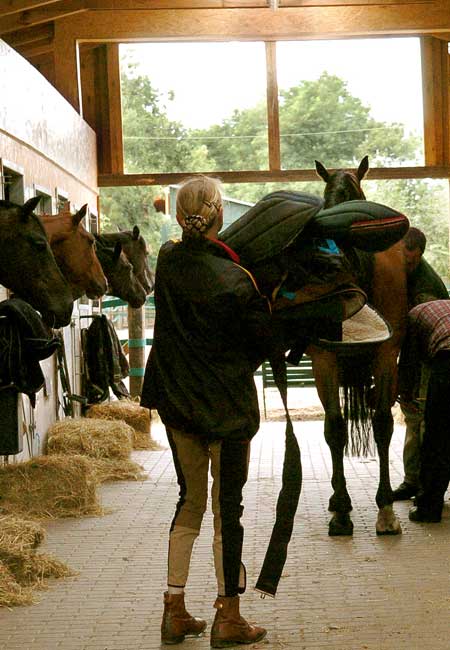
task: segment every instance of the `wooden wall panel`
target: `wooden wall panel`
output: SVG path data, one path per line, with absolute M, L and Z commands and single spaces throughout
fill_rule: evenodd
M 94 132 L 44 77 L 30 64 L 0 39 L 0 96 L 2 100 L 0 104 L 0 128 L 4 132 L 10 133 L 15 139 L 34 149 L 91 188 L 95 188 L 97 183 L 96 140 Z

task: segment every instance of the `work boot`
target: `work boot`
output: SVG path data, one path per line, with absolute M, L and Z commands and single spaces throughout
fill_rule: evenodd
M 186 636 L 198 636 L 206 629 L 207 621 L 193 617 L 186 611 L 184 600 L 184 594 L 171 594 L 164 592 L 164 610 L 161 628 L 161 640 L 163 644 L 177 644 L 183 642 Z
M 211 632 L 211 648 L 222 648 L 232 646 L 238 644 L 245 644 L 256 643 L 265 637 L 266 633 L 266 629 L 249 624 L 245 619 L 240 616 L 239 605 L 239 596 L 232 597 L 218 597 L 214 605 L 217 610 Z
M 412 498 L 412 497 L 416 495 L 418 491 L 418 486 L 414 485 L 404 482 L 402 482 L 393 492 L 393 501 L 408 500 Z

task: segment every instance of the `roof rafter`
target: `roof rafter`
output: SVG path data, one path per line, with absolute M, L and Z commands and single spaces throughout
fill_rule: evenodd
M 0 16 L 0 34 L 12 32 L 25 28 L 59 19 L 78 13 L 86 11 L 85 0 L 58 0 L 60 1 L 36 5 L 36 8 L 4 16 Z

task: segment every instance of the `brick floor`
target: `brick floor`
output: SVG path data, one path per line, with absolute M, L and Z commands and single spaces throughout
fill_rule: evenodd
M 410 502 L 401 502 L 394 506 L 403 526 L 403 536 L 378 538 L 375 533 L 376 508 L 375 500 L 378 466 L 375 458 L 345 460 L 348 488 L 353 501 L 354 534 L 352 538 L 328 538 L 327 530 L 330 487 L 330 456 L 322 435 L 322 421 L 294 422 L 301 448 L 304 477 L 301 499 L 285 570 L 275 599 L 262 599 L 252 588 L 258 574 L 271 531 L 284 451 L 284 426 L 282 422 L 263 422 L 252 448 L 251 470 L 245 494 L 245 531 L 244 556 L 250 587 L 242 599 L 242 610 L 247 619 L 267 626 L 267 638 L 252 648 L 271 650 L 450 650 L 449 550 L 450 512 L 448 499 L 441 524 L 413 524 L 407 517 Z M 54 554 L 80 573 L 75 577 L 53 582 L 47 591 L 39 592 L 40 602 L 32 606 L 0 610 L 0 648 L 6 650 L 154 650 L 160 647 L 159 631 L 164 587 L 167 535 L 178 490 L 168 449 L 155 452 L 134 452 L 135 459 L 147 468 L 148 481 L 113 483 L 101 487 L 102 503 L 113 511 L 104 517 L 58 520 L 47 524 L 47 540 L 41 549 Z M 215 584 L 211 550 L 212 520 L 208 514 L 195 549 L 187 598 L 189 610 L 211 622 L 214 614 Z M 403 427 L 397 424 L 391 448 L 391 475 L 393 487 L 402 479 L 401 458 Z M 186 640 L 180 647 L 189 650 L 205 650 L 210 647 L 208 634 L 202 638 Z M 153 435 L 165 441 L 161 426 L 153 427 Z

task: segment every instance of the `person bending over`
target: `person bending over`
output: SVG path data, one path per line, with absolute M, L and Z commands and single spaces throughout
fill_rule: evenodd
M 400 485 L 393 491 L 394 500 L 406 500 L 416 495 L 419 488 L 420 458 L 420 447 L 423 439 L 425 402 L 429 375 L 429 370 L 427 364 L 421 364 L 421 376 L 417 388 L 417 392 L 410 403 L 400 403 L 405 422 L 405 435 L 403 451 L 404 478 Z M 408 277 L 408 308 L 411 309 L 417 305 L 429 301 L 448 298 L 448 291 L 443 281 L 426 260 L 423 256 L 426 246 L 426 236 L 419 228 L 411 227 L 402 240 L 405 263 Z

